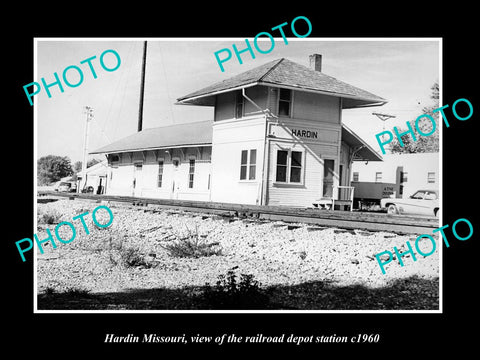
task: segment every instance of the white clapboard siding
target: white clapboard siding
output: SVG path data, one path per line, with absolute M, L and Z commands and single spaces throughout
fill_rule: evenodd
M 272 136 L 269 142 L 269 156 L 268 191 L 267 205 L 283 205 L 297 207 L 304 207 L 311 206 L 313 201 L 323 196 L 323 167 L 324 159 L 335 159 L 335 172 L 338 180 L 339 158 L 341 131 L 341 125 L 324 122 L 282 118 L 281 121 L 269 123 L 269 131 Z M 278 150 L 303 151 L 302 180 L 300 184 L 294 183 L 288 184 L 276 182 L 276 159 Z M 306 130 L 311 134 L 315 133 L 315 137 L 305 138 L 294 135 L 294 131 Z
M 188 148 L 147 150 L 120 154 L 120 159 L 118 167 L 111 167 L 112 177 L 107 188 L 107 194 L 160 198 L 169 199 L 202 200 L 206 201 L 210 200 L 210 191 L 209 186 L 211 166 L 211 147 L 192 147 Z M 189 188 L 189 175 L 190 159 L 195 159 L 195 167 L 193 188 Z M 158 186 L 159 161 L 163 161 L 163 171 L 161 187 Z M 142 164 L 142 170 L 135 172 L 133 164 Z M 172 160 L 179 160 L 179 166 L 175 168 Z M 135 176 L 137 187 L 134 193 L 133 182 Z M 174 191 L 173 183 L 175 179 L 176 186 Z
M 340 103 L 340 98 L 305 92 L 294 91 L 293 96 L 293 110 L 292 117 L 296 119 L 311 120 L 317 122 L 340 123 L 340 113 L 339 109 Z
M 235 118 L 235 106 L 237 93 L 241 95 L 241 89 L 236 92 L 234 91 L 220 94 L 216 97 L 215 112 L 215 121 L 229 120 Z M 265 86 L 255 86 L 250 88 L 245 88 L 246 95 L 262 109 L 266 109 L 269 88 Z M 248 116 L 255 115 L 260 113 L 259 109 L 253 105 L 250 101 L 243 99 L 244 108 L 243 113 L 244 116 Z
M 261 117 L 249 117 L 228 121 L 224 121 L 216 122 L 213 126 L 212 177 L 212 201 L 235 203 L 254 204 L 259 203 L 260 198 L 261 172 L 263 161 L 263 155 L 265 127 L 265 119 L 262 115 Z M 256 169 L 255 180 L 240 180 L 240 174 L 241 154 L 242 150 L 250 150 L 255 148 L 257 152 L 256 161 Z
M 268 205 L 284 205 L 296 207 L 302 207 L 311 206 L 313 201 L 321 197 L 323 188 L 323 159 L 317 154 L 321 154 L 324 157 L 333 158 L 337 155 L 335 152 L 326 152 L 322 145 L 307 144 L 301 145 L 276 142 L 272 142 L 270 148 L 270 154 L 271 164 L 269 172 L 268 191 Z M 276 172 L 276 154 L 277 150 L 288 148 L 295 151 L 304 151 L 303 175 L 303 180 L 302 184 L 284 184 L 275 182 Z
M 107 184 L 106 194 L 111 195 L 122 195 L 131 196 L 133 189 L 132 185 L 133 177 L 133 166 L 129 165 L 119 165 L 116 167 L 111 167 Z
M 292 90 L 291 107 L 292 105 L 291 118 L 299 120 L 303 120 L 319 122 L 340 124 L 340 99 L 336 97 L 326 96 L 326 95 L 303 92 Z M 278 115 L 278 106 L 280 89 L 278 88 L 270 87 L 268 93 L 267 108 L 272 111 L 273 114 Z M 281 119 L 285 119 L 288 117 L 280 116 Z

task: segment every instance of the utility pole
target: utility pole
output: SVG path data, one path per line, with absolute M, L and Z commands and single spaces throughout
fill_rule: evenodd
M 86 172 L 87 166 L 88 143 L 89 123 L 93 117 L 93 108 L 89 107 L 90 106 L 85 106 L 84 108 L 84 112 L 86 115 L 85 131 L 84 136 L 83 153 L 82 170 L 83 176 L 82 174 L 82 179 L 77 189 L 77 192 L 81 192 L 81 191 L 85 186 L 87 178 Z
M 379 119 L 383 121 L 383 132 L 385 129 L 385 124 L 386 120 L 391 119 L 389 118 L 394 118 L 397 116 L 385 114 L 373 112 L 372 115 L 374 115 L 378 117 Z
M 139 132 L 142 131 L 143 123 L 143 108 L 144 98 L 145 76 L 146 63 L 147 47 L 147 41 L 144 41 L 143 48 L 142 69 L 141 77 L 140 92 L 139 106 L 138 121 L 137 131 Z
M 378 117 L 383 123 L 383 133 L 385 130 L 385 123 L 388 119 L 393 118 L 397 117 L 396 116 L 387 114 L 373 112 L 372 115 L 374 115 Z M 382 141 L 385 139 L 383 138 L 385 134 L 383 134 L 382 137 Z

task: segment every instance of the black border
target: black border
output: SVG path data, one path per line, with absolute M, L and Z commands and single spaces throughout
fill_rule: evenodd
M 96 353 L 91 351 L 103 350 L 109 354 L 123 354 L 130 349 L 139 355 L 147 352 L 161 357 L 168 356 L 163 350 L 176 350 L 172 354 L 190 351 L 197 354 L 201 351 L 246 352 L 254 354 L 260 345 L 234 344 L 226 346 L 209 345 L 174 347 L 157 344 L 103 344 L 105 333 L 201 334 L 209 337 L 231 332 L 240 335 L 293 333 L 297 335 L 332 334 L 347 336 L 359 333 L 380 333 L 381 341 L 377 344 L 350 345 L 338 344 L 318 344 L 309 346 L 275 345 L 261 345 L 264 349 L 296 352 L 308 349 L 319 355 L 331 350 L 338 354 L 345 350 L 387 355 L 391 353 L 428 354 L 457 345 L 464 351 L 474 346 L 474 331 L 467 326 L 475 311 L 474 278 L 478 244 L 478 215 L 473 210 L 477 192 L 475 179 L 478 91 L 473 91 L 479 77 L 476 57 L 474 8 L 463 4 L 453 5 L 447 10 L 437 5 L 422 9 L 404 2 L 377 7 L 369 3 L 350 5 L 305 3 L 305 7 L 297 8 L 285 3 L 271 3 L 266 11 L 245 3 L 212 5 L 198 4 L 198 10 L 186 3 L 180 7 L 160 3 L 140 4 L 110 4 L 105 10 L 89 3 L 76 8 L 38 6 L 41 10 L 30 7 L 19 13 L 17 22 L 3 22 L 2 27 L 7 38 L 3 69 L 8 78 L 4 93 L 8 100 L 3 107 L 9 109 L 4 119 L 4 191 L 8 208 L 4 244 L 7 286 L 4 295 L 8 305 L 3 309 L 8 317 L 7 346 L 18 351 L 30 349 L 55 357 Z M 450 224 L 461 217 L 471 220 L 475 230 L 472 238 L 464 242 L 453 240 L 449 249 L 444 248 L 443 288 L 444 314 L 102 314 L 33 314 L 33 256 L 27 257 L 27 263 L 20 262 L 14 241 L 31 236 L 33 205 L 33 111 L 26 101 L 22 86 L 33 80 L 33 37 L 248 37 L 301 15 L 308 17 L 313 25 L 312 37 L 443 37 L 443 104 L 451 104 L 459 98 L 467 98 L 474 106 L 474 116 L 466 122 L 452 120 L 450 128 L 443 131 L 443 204 L 444 224 Z

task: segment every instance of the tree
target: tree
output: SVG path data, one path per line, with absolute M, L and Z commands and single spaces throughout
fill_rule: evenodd
M 73 166 L 73 172 L 76 174 L 82 170 L 82 161 L 76 161 Z
M 98 163 L 102 162 L 103 161 L 96 158 L 94 158 L 92 159 L 87 161 L 87 168 L 88 168 L 97 164 Z
M 82 161 L 76 161 L 73 166 L 73 172 L 76 174 L 82 171 Z M 96 164 L 101 162 L 103 160 L 101 160 L 94 158 L 92 159 L 87 161 L 87 168 L 88 168 Z
M 49 185 L 55 182 L 60 180 L 62 178 L 73 174 L 73 172 L 70 160 L 68 157 L 64 157 L 53 155 L 48 155 L 41 158 L 37 160 L 37 181 L 39 185 Z
M 396 135 L 390 144 L 390 148 L 391 153 L 418 153 L 439 152 L 439 127 L 442 125 L 439 122 L 439 112 L 432 112 L 439 107 L 439 86 L 436 81 L 431 88 L 431 93 L 430 97 L 433 101 L 432 105 L 423 108 L 422 112 L 431 116 L 434 118 L 436 126 L 435 132 L 431 135 L 427 136 L 423 136 L 419 134 L 415 126 L 415 120 L 409 122 L 417 140 L 413 141 L 411 135 L 402 136 L 403 148 L 400 144 Z M 433 128 L 431 121 L 427 118 L 423 117 L 418 121 L 418 128 L 425 134 L 430 133 Z M 407 128 L 399 128 L 397 132 L 402 133 L 408 130 Z

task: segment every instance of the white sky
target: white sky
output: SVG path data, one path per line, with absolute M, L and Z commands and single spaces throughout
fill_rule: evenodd
M 421 109 L 430 104 L 430 86 L 440 79 L 440 45 L 437 39 L 405 39 L 401 40 L 383 39 L 348 40 L 307 38 L 303 39 L 288 38 L 289 44 L 285 45 L 282 38 L 277 39 L 274 49 L 268 54 L 257 53 L 253 60 L 247 52 L 242 55 L 243 65 L 239 64 L 235 57 L 224 63 L 225 72 L 221 72 L 213 53 L 223 48 L 231 48 L 234 42 L 240 50 L 244 48 L 244 38 L 226 39 L 148 39 L 143 129 L 180 123 L 213 119 L 213 107 L 174 105 L 177 98 L 275 59 L 284 57 L 308 67 L 310 54 L 317 53 L 322 54 L 322 72 L 389 100 L 385 106 L 343 111 L 343 122 L 380 153 L 375 136 L 385 126 L 372 112 L 386 113 L 397 116 L 385 124 L 386 129 L 403 125 L 421 114 Z M 63 39 L 37 39 L 37 64 L 34 81 L 40 82 L 43 76 L 48 84 L 54 81 L 54 71 L 61 79 L 64 68 L 71 65 L 79 66 L 83 70 L 84 80 L 80 86 L 71 88 L 63 84 L 65 90 L 62 94 L 57 86 L 50 87 L 52 97 L 48 98 L 43 88 L 40 94 L 34 97 L 37 114 L 37 158 L 51 154 L 71 157 L 72 163 L 82 159 L 85 119 L 84 106 L 94 107 L 94 118 L 90 125 L 88 150 L 92 151 L 102 146 L 136 132 L 137 124 L 143 39 L 110 40 L 106 39 Z M 99 62 L 100 55 L 107 49 L 114 49 L 121 57 L 121 65 L 116 71 L 108 72 L 102 69 Z M 79 62 L 94 55 L 98 56 L 92 62 L 98 77 L 94 80 L 87 65 Z M 112 68 L 115 64 L 113 55 L 108 53 L 104 58 L 108 66 Z M 75 71 L 68 71 L 68 78 L 72 83 L 76 83 Z

